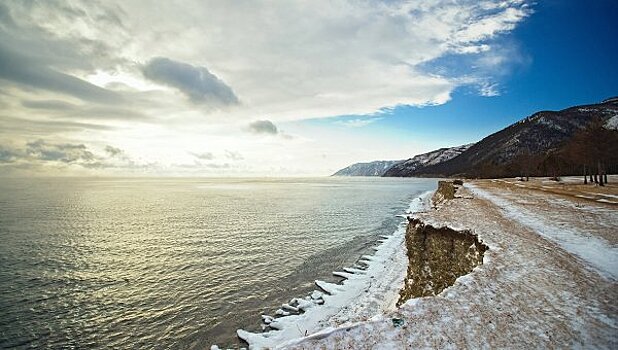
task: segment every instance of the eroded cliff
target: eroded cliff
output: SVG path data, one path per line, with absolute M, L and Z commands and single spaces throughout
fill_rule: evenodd
M 477 266 L 483 263 L 483 254 L 489 248 L 478 240 L 477 236 L 468 231 L 457 231 L 444 226 L 439 228 L 423 224 L 419 219 L 409 219 L 406 235 L 406 244 L 408 252 L 409 264 L 404 288 L 400 292 L 399 305 L 412 298 L 437 295 L 443 290 L 454 283 L 457 278 L 470 272 Z

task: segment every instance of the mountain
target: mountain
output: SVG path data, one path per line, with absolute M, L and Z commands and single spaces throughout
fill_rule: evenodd
M 331 176 L 382 176 L 386 170 L 395 164 L 401 162 L 401 160 L 397 160 L 393 161 L 376 161 L 365 163 L 356 163 L 351 165 L 336 172 Z
M 404 177 L 416 171 L 428 166 L 436 165 L 454 158 L 471 147 L 474 143 L 465 145 L 448 148 L 443 148 L 433 151 L 415 156 L 407 160 L 398 163 L 389 168 L 382 176 L 389 177 Z
M 618 123 L 618 96 L 596 104 L 577 106 L 558 111 L 540 111 L 483 139 L 456 157 L 441 163 L 407 171 L 398 172 L 395 176 L 432 176 L 441 177 L 454 176 L 477 177 L 505 177 L 520 176 L 524 172 L 539 176 L 561 173 L 578 173 L 585 163 L 595 166 L 599 162 L 614 166 L 616 156 L 608 153 L 616 147 L 616 138 L 618 134 L 615 130 Z M 578 138 L 584 140 L 577 145 L 573 144 Z M 583 132 L 589 135 L 587 140 L 582 136 Z M 599 139 L 595 135 L 602 135 L 604 142 Z M 582 150 L 575 152 L 578 146 Z M 390 169 L 386 175 L 391 174 Z
M 448 148 L 443 148 L 433 151 L 415 156 L 407 160 L 387 161 L 376 161 L 365 163 L 356 163 L 336 172 L 333 176 L 389 176 L 393 177 L 402 176 L 397 174 L 411 172 L 425 166 L 438 164 L 453 158 L 460 154 L 474 144 L 466 145 Z

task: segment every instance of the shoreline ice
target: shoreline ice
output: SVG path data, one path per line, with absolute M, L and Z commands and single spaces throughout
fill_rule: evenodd
M 381 237 L 373 255 L 364 255 L 353 267 L 333 272 L 333 275 L 344 278 L 341 283 L 337 284 L 316 280 L 315 283 L 319 290 L 315 290 L 312 294 L 303 298 L 295 298 L 276 311 L 277 317 L 262 315 L 264 327 L 271 329 L 261 333 L 254 333 L 239 329 L 236 334 L 249 344 L 249 349 L 275 348 L 284 348 L 285 344 L 317 332 L 326 332 L 330 329 L 351 324 L 355 322 L 365 321 L 389 311 L 393 311 L 406 275 L 408 260 L 405 247 L 406 220 L 400 223 L 397 230 L 390 235 Z M 430 197 L 434 190 L 423 192 L 419 197 L 412 200 L 406 213 L 400 216 L 404 218 L 409 214 L 428 208 Z

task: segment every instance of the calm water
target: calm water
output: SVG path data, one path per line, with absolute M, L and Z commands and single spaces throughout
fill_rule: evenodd
M 401 219 L 396 218 L 419 193 L 435 188 L 436 180 L 364 178 L 290 179 L 0 179 L 0 348 L 62 347 L 87 348 L 207 348 L 214 343 L 233 346 L 238 343 L 234 332 L 238 328 L 258 331 L 261 313 L 271 313 L 289 299 L 306 295 L 314 288 L 312 281 L 316 279 L 333 280 L 330 272 L 350 265 L 376 241 L 378 235 L 392 233 Z

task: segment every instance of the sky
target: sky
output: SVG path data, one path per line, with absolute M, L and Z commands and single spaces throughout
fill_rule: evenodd
M 575 1 L 571 0 L 528 1 L 524 0 L 306 1 L 56 1 L 7 1 L 0 2 L 0 176 L 322 176 L 359 161 L 405 159 L 434 149 L 475 142 L 539 110 L 556 110 L 574 105 L 598 102 L 618 94 L 618 24 L 618 5 L 612 0 Z

